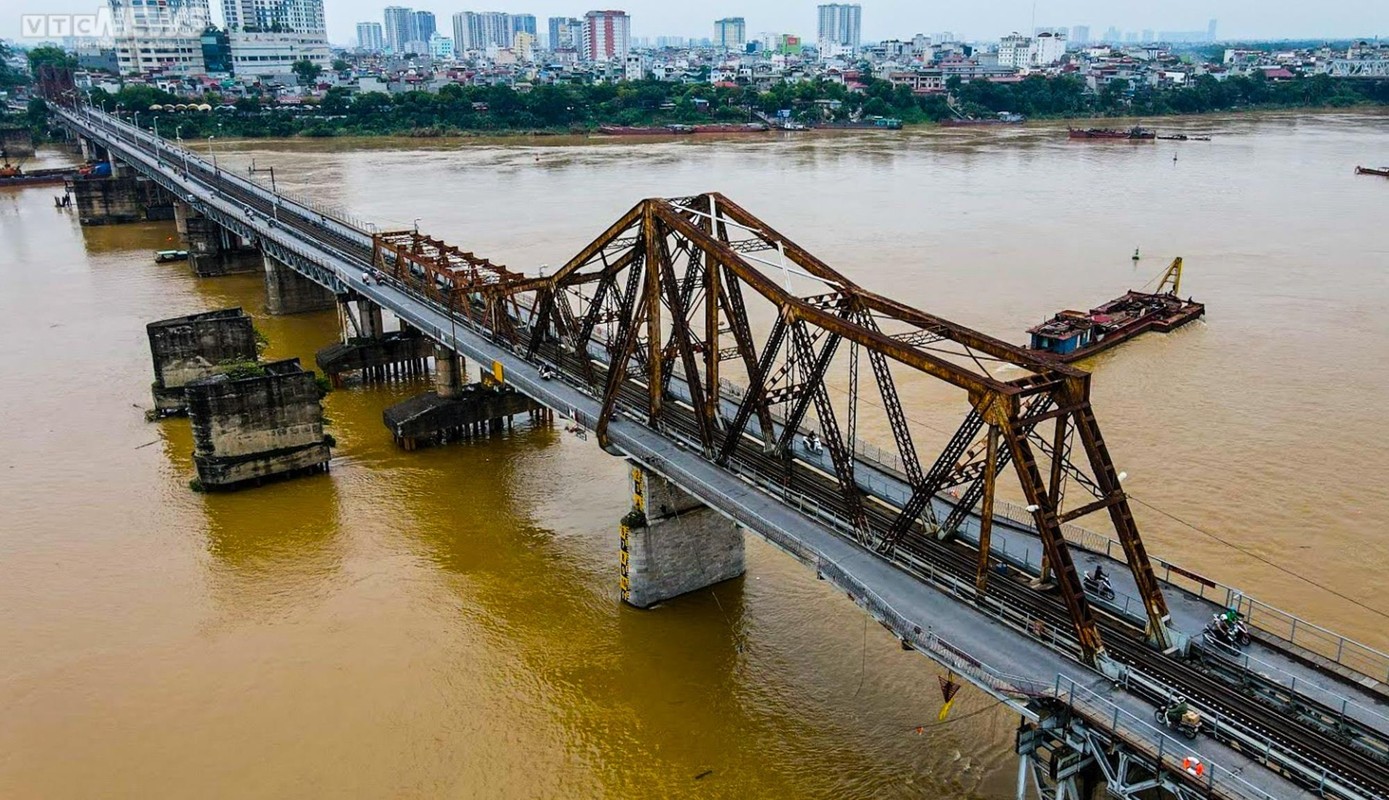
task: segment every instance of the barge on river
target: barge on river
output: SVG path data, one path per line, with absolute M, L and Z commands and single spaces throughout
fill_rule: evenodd
M 1058 360 L 1069 363 L 1083 359 L 1149 331 L 1168 332 L 1199 318 L 1204 315 L 1204 304 L 1178 298 L 1183 260 L 1178 256 L 1166 270 L 1155 292 L 1129 291 L 1124 295 L 1087 312 L 1069 310 L 1060 312 L 1044 323 L 1028 330 L 1030 337 L 1028 349 L 1045 353 Z
M 1356 168 L 1356 174 L 1362 174 L 1375 175 L 1389 178 L 1389 167 L 1377 168 L 1358 166 Z
M 1104 128 L 1090 128 L 1086 129 L 1068 128 L 1068 135 L 1069 139 L 1094 140 L 1150 141 L 1158 138 L 1155 131 L 1137 126 L 1127 130 Z

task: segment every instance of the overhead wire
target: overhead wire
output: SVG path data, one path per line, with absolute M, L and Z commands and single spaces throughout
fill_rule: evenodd
M 1196 532 L 1309 585 L 1313 586 L 1374 614 L 1389 619 L 1389 612 L 1368 605 L 1357 599 L 1299 573 L 1236 543 L 1226 539 L 1180 517 L 1132 495 L 1128 494 L 1129 499 Z

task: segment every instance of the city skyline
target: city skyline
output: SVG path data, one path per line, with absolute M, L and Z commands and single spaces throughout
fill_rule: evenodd
M 967 40 L 997 40 L 1013 31 L 1028 32 L 1037 27 L 1088 27 L 1096 34 L 1115 28 L 1122 32 L 1202 30 L 1210 18 L 1219 18 L 1222 38 L 1342 38 L 1356 36 L 1389 35 L 1389 2 L 1373 7 L 1359 0 L 1332 0 L 1314 5 L 1264 0 L 1171 0 L 1159 10 L 1146 3 L 1116 3 L 1099 0 L 1039 0 L 1034 16 L 1032 0 L 1011 0 L 961 7 L 931 8 L 913 0 L 862 0 L 862 41 L 867 42 L 948 30 Z M 633 37 L 679 36 L 697 39 L 708 38 L 714 21 L 724 17 L 745 17 L 749 39 L 757 32 L 794 33 L 812 41 L 818 29 L 816 0 L 727 0 L 688 8 L 659 0 L 635 0 L 586 3 L 573 0 L 493 0 L 482 3 L 430 0 L 411 4 L 444 20 L 461 11 L 497 11 L 512 14 L 532 14 L 542 19 L 554 16 L 582 18 L 589 10 L 625 10 L 631 19 Z M 370 0 L 325 0 L 328 40 L 343 46 L 354 42 L 357 23 L 382 21 L 386 4 Z M 90 13 L 88 8 L 70 7 L 47 0 L 13 0 L 11 14 L 0 17 L 0 38 L 19 38 L 21 14 Z M 223 24 L 220 3 L 212 3 L 214 22 Z

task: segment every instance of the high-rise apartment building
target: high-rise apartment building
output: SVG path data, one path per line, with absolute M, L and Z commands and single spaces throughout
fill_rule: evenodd
M 370 22 L 361 22 L 356 25 L 358 45 L 360 49 L 370 52 L 380 52 L 384 50 L 385 43 L 382 23 Z
M 411 40 L 413 10 L 407 7 L 389 6 L 384 9 L 384 35 L 386 48 L 397 54 L 403 53 L 405 43 Z
M 437 31 L 436 19 L 433 12 L 420 10 L 416 10 L 411 13 L 410 41 L 423 42 L 427 43 Z
M 208 0 L 166 0 L 160 3 L 144 3 L 139 0 L 108 0 L 112 17 L 112 28 L 118 68 L 121 74 L 159 72 L 180 75 L 205 73 L 201 36 L 211 20 Z
M 741 51 L 746 47 L 746 28 L 745 19 L 741 17 L 731 17 L 715 20 L 715 27 L 714 46 L 728 50 Z
M 846 4 L 833 3 L 818 6 L 818 34 L 817 41 L 822 56 L 832 56 L 856 53 L 861 43 L 861 6 L 857 4 Z
M 592 62 L 606 62 L 614 60 L 624 62 L 630 47 L 630 17 L 622 10 L 595 10 L 587 12 L 583 19 L 581 53 L 584 60 Z
M 1088 45 L 1090 41 L 1090 30 L 1089 26 L 1081 25 L 1076 25 L 1071 28 L 1071 34 L 1070 38 L 1073 43 L 1082 46 Z
M 529 34 L 533 37 L 538 37 L 537 21 L 535 16 L 531 14 L 516 14 L 511 16 L 511 28 L 514 40 L 514 34 L 523 32 Z
M 303 34 L 326 35 L 326 29 L 323 0 L 223 0 L 222 6 L 225 25 L 230 32 L 291 32 Z
M 477 28 L 477 14 L 473 12 L 459 12 L 452 15 L 452 24 L 455 53 L 461 57 L 465 51 L 479 49 L 476 43 L 475 32 Z
M 583 35 L 583 23 L 581 19 L 566 17 L 551 17 L 548 21 L 548 37 L 546 45 L 551 51 L 560 50 L 579 50 Z

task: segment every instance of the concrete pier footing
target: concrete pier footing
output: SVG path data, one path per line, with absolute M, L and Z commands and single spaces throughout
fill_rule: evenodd
M 320 370 L 329 377 L 335 387 L 341 386 L 345 373 L 360 373 L 363 382 L 381 382 L 412 379 L 428 375 L 428 360 L 434 346 L 420 332 L 402 321 L 400 331 L 385 332 L 381 309 L 365 299 L 352 299 L 348 294 L 338 297 L 337 304 L 342 332 L 342 341 L 320 349 L 316 355 L 316 362 Z
M 206 490 L 227 489 L 294 475 L 326 471 L 330 457 L 329 440 L 324 434 L 321 394 L 313 372 L 303 371 L 296 358 L 262 364 L 241 373 L 217 374 L 190 382 L 186 390 L 195 446 L 194 459 L 201 487 Z
M 545 410 L 529 397 L 508 386 L 487 386 L 483 384 L 468 384 L 451 396 L 442 396 L 436 392 L 425 393 L 396 404 L 383 412 L 383 420 L 398 445 L 407 450 L 413 450 L 422 445 L 439 444 L 496 433 L 511 427 L 515 416 L 525 414 L 536 420 L 549 418 Z
M 74 198 L 80 224 L 89 226 L 126 223 L 140 221 L 144 216 L 140 188 L 134 176 L 100 178 L 82 177 L 70 179 L 67 184 L 67 190 Z
M 179 201 L 173 204 L 174 220 L 181 240 L 187 245 L 190 265 L 195 275 L 202 277 L 212 277 L 229 274 L 252 272 L 263 269 L 262 256 L 259 249 L 212 221 L 206 218 L 187 203 Z
M 283 315 L 331 309 L 337 303 L 336 294 L 301 275 L 269 254 L 263 254 L 267 295 L 267 311 L 273 315 Z
M 147 329 L 155 376 L 152 389 L 155 406 L 152 416 L 157 417 L 186 413 L 187 408 L 185 388 L 188 383 L 213 374 L 221 364 L 241 362 L 252 363 L 257 360 L 257 341 L 252 319 L 238 307 L 173 318 L 149 323 Z
M 631 605 L 642 608 L 742 575 L 745 570 L 744 534 L 742 528 L 701 503 L 664 478 L 631 463 L 632 511 L 621 521 L 620 578 L 621 599 Z

